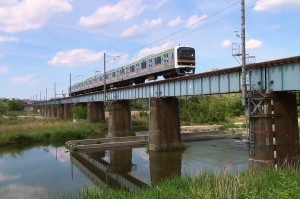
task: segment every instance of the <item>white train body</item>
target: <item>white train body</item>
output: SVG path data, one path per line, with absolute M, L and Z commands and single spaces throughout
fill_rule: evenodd
M 191 47 L 183 46 L 177 46 L 173 48 L 160 53 L 148 56 L 141 59 L 135 62 L 121 67 L 116 69 L 110 70 L 106 72 L 106 88 L 109 89 L 110 88 L 126 86 L 134 84 L 144 83 L 146 79 L 151 80 L 155 80 L 158 76 L 162 76 L 167 79 L 169 78 L 191 74 L 195 74 L 195 49 Z M 69 90 L 72 96 L 82 94 L 93 92 L 100 91 L 104 89 L 104 74 L 100 74 L 89 78 L 85 81 L 79 82 L 71 86 L 70 90 Z

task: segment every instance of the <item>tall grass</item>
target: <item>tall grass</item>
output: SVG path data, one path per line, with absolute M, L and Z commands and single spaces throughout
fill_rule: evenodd
M 102 189 L 102 190 L 87 188 L 75 196 L 54 196 L 58 198 L 81 198 L 85 199 L 92 198 L 106 198 L 111 199 L 115 198 L 124 199 L 130 198 L 143 199 L 143 198 L 148 199 L 152 198 L 159 199 L 169 198 L 176 199 L 188 199 L 192 198 L 207 199 L 254 199 L 258 198 L 271 199 L 300 199 L 300 172 L 296 170 L 290 170 L 284 169 L 279 171 L 271 170 L 263 170 L 255 172 L 251 171 L 247 171 L 242 173 L 231 175 L 222 174 L 218 175 L 212 173 L 206 172 L 196 177 L 188 177 L 182 178 L 178 177 L 164 181 L 161 183 L 152 187 L 144 189 L 137 193 L 120 190 L 114 190 Z
M 60 142 L 62 143 L 70 139 L 82 139 L 91 136 L 96 136 L 103 137 L 107 129 L 107 124 L 102 124 L 98 123 L 96 124 L 92 124 L 85 122 L 80 122 L 74 123 L 70 121 L 65 120 L 53 119 L 22 119 L 18 118 L 10 121 L 10 119 L 3 121 L 0 127 L 0 146 L 14 144 L 21 144 L 33 142 L 47 141 L 54 142 Z

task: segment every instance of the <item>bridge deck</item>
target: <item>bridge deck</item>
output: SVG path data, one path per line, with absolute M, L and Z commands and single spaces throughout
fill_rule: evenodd
M 122 100 L 137 99 L 157 97 L 185 96 L 194 95 L 218 94 L 227 93 L 236 93 L 241 91 L 240 81 L 241 79 L 241 67 L 235 67 L 203 73 L 182 77 L 174 78 L 166 80 L 156 81 L 125 87 L 106 90 L 106 100 Z M 288 58 L 253 64 L 247 66 L 247 78 L 248 90 L 265 90 L 270 92 L 275 91 L 300 91 L 300 56 Z M 97 101 L 104 101 L 104 92 L 97 92 L 84 95 L 36 103 L 39 105 L 62 104 L 69 103 L 83 103 Z

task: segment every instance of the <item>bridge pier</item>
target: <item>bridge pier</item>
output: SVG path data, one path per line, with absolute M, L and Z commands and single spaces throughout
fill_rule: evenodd
M 105 121 L 105 116 L 104 103 L 102 102 L 91 102 L 87 104 L 87 121 L 91 123 L 101 122 Z
M 72 105 L 67 103 L 65 105 L 64 103 L 63 117 L 66 119 L 72 118 L 72 112 L 71 107 Z
M 62 104 L 58 104 L 57 107 L 57 117 L 59 118 L 63 118 L 64 112 L 64 105 Z
M 300 156 L 299 137 L 297 115 L 297 107 L 296 96 L 297 95 L 285 92 L 276 92 L 272 93 L 258 93 L 250 98 L 252 106 L 250 110 L 250 154 L 249 163 L 251 168 L 254 168 L 266 166 L 277 167 L 289 165 L 300 166 Z
M 57 117 L 57 109 L 56 104 L 52 104 L 51 107 L 51 115 L 52 119 L 53 117 Z
M 118 101 L 113 102 L 109 111 L 108 130 L 108 137 L 121 137 L 128 136 L 131 129 L 131 112 L 130 101 L 128 100 L 122 100 Z
M 49 105 L 45 105 L 45 108 L 44 117 L 50 117 L 50 109 L 49 111 L 50 107 Z
M 174 97 L 169 97 L 165 98 L 151 98 L 150 103 L 150 113 L 149 136 L 149 150 L 155 150 L 153 151 L 162 150 L 170 150 L 175 149 L 181 146 L 180 124 L 179 113 L 178 99 Z

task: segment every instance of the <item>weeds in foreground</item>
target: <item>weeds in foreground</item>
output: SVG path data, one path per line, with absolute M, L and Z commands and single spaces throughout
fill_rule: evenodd
M 243 199 L 254 199 L 258 198 L 271 199 L 296 199 L 300 198 L 300 172 L 297 170 L 292 170 L 284 169 L 275 171 L 270 169 L 255 171 L 247 171 L 233 175 L 221 174 L 216 174 L 209 172 L 205 172 L 198 176 L 181 178 L 177 177 L 163 181 L 161 183 L 148 188 L 143 189 L 136 193 L 128 191 L 120 190 L 98 189 L 86 188 L 75 196 L 54 196 L 60 198 L 122 198 L 134 198 L 138 199 L 149 198 L 175 198 L 173 199 L 190 198 L 217 199 L 230 199 L 234 198 Z

